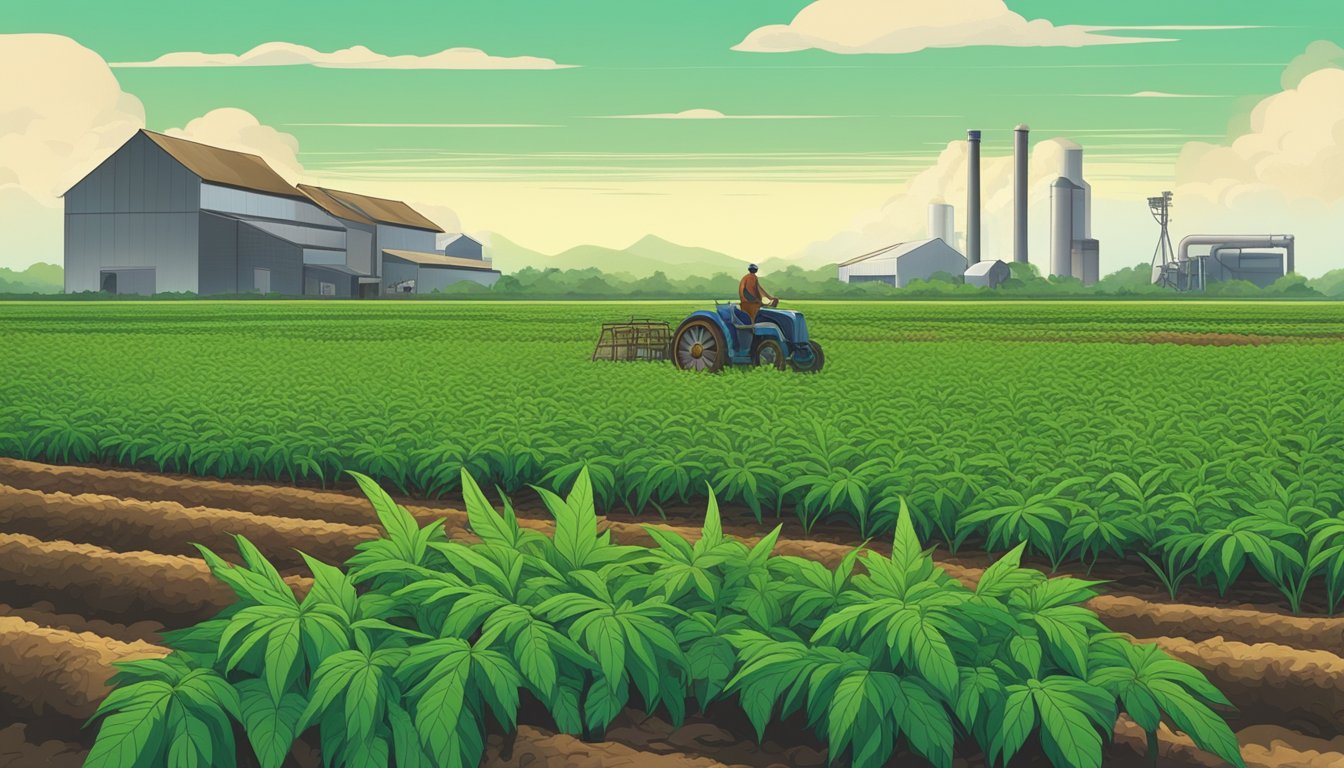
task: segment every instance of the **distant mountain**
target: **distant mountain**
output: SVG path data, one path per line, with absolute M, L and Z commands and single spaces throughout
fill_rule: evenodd
M 671 277 L 697 276 L 706 277 L 722 272 L 734 275 L 745 270 L 746 262 L 709 249 L 681 245 L 650 235 L 621 250 L 592 245 L 581 245 L 553 255 L 544 254 L 519 245 L 498 234 L 491 234 L 488 251 L 496 268 L 507 274 L 528 267 L 539 269 L 555 268 L 564 270 L 594 268 L 610 274 L 623 273 L 637 278 L 646 277 L 660 271 Z
M 36 263 L 21 271 L 17 271 L 6 268 L 0 268 L 0 293 L 61 293 L 64 288 L 64 269 L 60 266 L 47 263 Z

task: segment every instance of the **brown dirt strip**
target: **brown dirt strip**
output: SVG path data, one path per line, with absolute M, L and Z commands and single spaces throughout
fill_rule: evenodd
M 81 721 L 91 716 L 99 703 L 109 692 L 106 682 L 114 671 L 113 662 L 160 657 L 167 654 L 167 649 L 145 643 L 124 643 L 90 633 L 77 633 L 42 627 L 15 617 L 0 617 L 0 703 L 0 709 L 33 714 L 40 718 L 58 716 Z
M 33 491 L 0 485 L 0 530 L 54 540 L 93 544 L 117 551 L 152 551 L 164 554 L 197 556 L 193 543 L 203 545 L 226 557 L 237 550 L 233 535 L 242 535 L 259 548 L 279 568 L 304 566 L 299 549 L 324 562 L 341 563 L 353 553 L 356 544 L 379 537 L 382 529 L 371 525 L 353 526 L 337 523 L 250 514 L 238 511 L 201 507 L 186 507 L 176 502 L 130 500 L 101 495 Z
M 1252 726 L 1236 733 L 1247 768 L 1338 768 L 1344 764 L 1344 738 L 1328 740 L 1317 739 L 1276 726 Z M 1159 727 L 1159 766 L 1186 766 L 1202 768 L 1224 768 L 1227 764 L 1219 758 L 1199 750 L 1185 734 L 1172 732 L 1165 724 Z M 1132 765 L 1150 765 L 1146 757 L 1147 737 L 1140 727 L 1123 714 L 1115 730 L 1115 746 L 1129 749 L 1136 758 Z M 1110 768 L 1112 762 L 1108 760 L 1103 764 Z
M 50 465 L 0 457 L 0 484 L 47 492 L 78 492 L 151 501 L 174 501 L 184 505 L 236 510 L 279 517 L 312 518 L 351 525 L 376 524 L 376 517 L 363 496 L 326 491 L 320 492 L 278 485 L 251 484 L 87 467 Z
M 45 739 L 29 735 L 29 725 L 22 723 L 14 723 L 0 730 L 0 764 L 9 768 L 81 768 L 88 754 L 82 745 L 70 743 L 57 739 Z
M 127 643 L 144 642 L 154 645 L 160 644 L 163 625 L 155 621 L 140 621 L 127 625 L 95 619 L 88 619 L 79 614 L 59 613 L 54 605 L 48 602 L 38 602 L 31 605 L 17 607 L 0 603 L 0 616 L 15 617 L 44 627 L 74 632 L 89 632 Z
M 1140 642 L 1154 642 L 1172 656 L 1201 670 L 1209 679 L 1239 710 L 1231 719 L 1244 724 L 1278 724 L 1315 736 L 1332 738 L 1341 734 L 1344 717 L 1344 658 L 1324 651 L 1305 651 L 1267 643 L 1251 645 L 1217 638 L 1200 642 L 1192 642 L 1184 638 L 1157 637 Z
M 130 617 L 155 619 L 170 627 L 184 627 L 210 618 L 237 600 L 231 591 L 212 576 L 202 559 L 143 552 L 116 553 L 93 545 L 56 541 L 49 542 L 21 534 L 0 534 L 0 601 L 12 604 L 30 601 L 48 601 L 66 611 L 75 611 L 84 616 L 120 622 Z M 305 594 L 312 581 L 301 577 L 285 577 L 298 594 Z

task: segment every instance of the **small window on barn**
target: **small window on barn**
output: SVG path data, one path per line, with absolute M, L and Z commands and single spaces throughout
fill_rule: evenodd
M 320 295 L 325 296 L 336 296 L 336 285 L 331 282 L 320 282 Z

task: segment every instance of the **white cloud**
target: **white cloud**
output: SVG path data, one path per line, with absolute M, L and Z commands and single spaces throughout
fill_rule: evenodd
M 662 113 L 598 116 L 605 119 L 640 119 L 663 120 L 741 120 L 764 119 L 831 119 L 836 116 L 822 115 L 728 115 L 717 110 L 698 108 L 674 113 Z
M 42 34 L 0 35 L 0 71 L 12 74 L 0 79 L 0 266 L 22 267 L 35 261 L 61 262 L 62 205 L 59 196 L 144 124 L 144 109 L 138 99 L 122 91 L 115 77 L 98 55 L 66 37 Z
M 1249 128 L 1226 144 L 1188 142 L 1176 164 L 1176 205 L 1186 234 L 1201 231 L 1265 234 L 1296 234 L 1299 246 L 1298 271 L 1311 275 L 1344 265 L 1344 178 L 1344 69 L 1328 66 L 1304 76 L 1293 75 L 1298 84 L 1259 102 L 1250 113 Z
M 1326 40 L 1320 40 L 1309 44 L 1304 53 L 1294 58 L 1286 67 L 1281 77 L 1281 84 L 1284 89 L 1296 88 L 1307 75 L 1326 68 L 1344 68 L 1344 49 L 1334 42 Z
M 1192 234 L 1295 234 L 1298 242 L 1297 271 L 1310 276 L 1344 266 L 1344 73 L 1344 69 L 1330 66 L 1297 78 L 1297 85 L 1262 100 L 1249 114 L 1249 129 L 1222 145 L 1195 140 L 1184 144 L 1174 168 L 1160 165 L 1126 166 L 1111 160 L 1088 159 L 1084 172 L 1094 186 L 1093 233 L 1100 240 L 1103 272 L 1149 260 L 1158 235 L 1143 199 L 1169 188 L 1175 193 L 1173 240 Z M 933 165 L 917 175 L 881 208 L 864 212 L 844 231 L 809 246 L 800 257 L 817 266 L 898 241 L 925 237 L 927 203 L 942 199 L 955 204 L 958 229 L 964 231 L 966 157 L 965 142 L 952 142 Z M 985 258 L 1011 259 L 1011 160 L 1006 142 L 995 144 L 987 136 L 982 163 L 983 193 L 982 253 Z M 1037 144 L 1030 163 L 1030 246 L 1033 262 L 1044 270 L 1048 251 L 1049 185 L 1057 171 L 1059 141 Z M 1085 141 L 1093 133 L 1076 131 Z
M 1045 19 L 1030 20 L 1010 10 L 1002 0 L 816 0 L 798 13 L 791 23 L 763 26 L 748 34 L 733 50 L 769 53 L 819 49 L 837 53 L 911 53 L 930 48 L 950 48 L 974 46 L 1061 47 L 1167 42 L 1170 38 L 1143 38 L 1100 34 L 1109 31 L 1165 31 L 1246 28 L 1222 26 L 1099 27 L 1076 25 L 1056 25 Z
M 124 91 L 102 57 L 65 36 L 37 34 L 33 35 L 0 35 L 0 71 L 26 73 L 23 77 L 0 78 L 0 267 L 23 268 L 36 261 L 63 262 L 63 204 L 60 196 L 146 124 L 140 101 Z M 286 180 L 323 182 L 322 177 L 306 172 L 298 159 L 299 145 L 294 136 L 263 124 L 245 110 L 220 107 L 165 133 L 213 145 L 260 155 Z M 461 228 L 457 216 L 450 207 L 409 202 L 448 230 Z M 386 196 L 397 196 L 397 190 L 386 190 Z
M 479 49 L 462 47 L 446 49 L 430 55 L 383 55 L 360 45 L 328 52 L 322 52 L 307 46 L 286 42 L 268 42 L 257 46 L 242 54 L 190 52 L 175 52 L 164 54 L 151 61 L 112 63 L 113 68 L 161 67 L 165 68 L 234 67 L 259 67 L 309 65 L 328 68 L 361 69 L 515 70 L 542 70 L 571 68 L 576 65 L 559 64 L 552 59 L 529 56 L 500 57 L 490 55 Z
M 295 137 L 259 122 L 256 117 L 244 110 L 235 108 L 218 108 L 188 122 L 184 128 L 172 128 L 166 131 L 167 135 L 188 139 L 203 144 L 259 155 L 286 180 L 294 183 L 305 178 L 303 166 L 298 160 L 299 144 Z

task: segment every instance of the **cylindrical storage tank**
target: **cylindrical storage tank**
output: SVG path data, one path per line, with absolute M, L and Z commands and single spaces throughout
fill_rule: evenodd
M 1016 263 L 1028 263 L 1028 176 L 1029 127 L 1023 123 L 1015 128 L 1014 143 L 1014 244 L 1013 258 Z
M 1085 179 L 1083 173 L 1083 164 L 1084 152 L 1083 147 L 1075 142 L 1067 140 L 1058 140 L 1063 152 L 1060 163 L 1060 174 L 1082 190 L 1081 203 L 1075 201 L 1075 219 L 1078 223 L 1073 235 L 1080 239 L 1092 238 L 1091 211 L 1092 193 L 1091 186 Z
M 954 248 L 958 245 L 955 242 L 954 209 L 952 205 L 944 203 L 931 203 L 928 208 L 928 236 L 932 239 L 942 239 L 944 243 Z
M 1050 276 L 1072 276 L 1073 214 L 1074 191 L 1078 188 L 1066 178 L 1060 177 L 1052 185 L 1051 193 L 1052 207 L 1052 215 Z
M 980 152 L 981 130 L 968 130 L 968 185 L 966 257 L 969 265 L 980 262 L 981 238 L 980 234 L 981 218 L 981 201 Z
M 1096 284 L 1099 280 L 1099 240 L 1089 238 L 1081 241 L 1081 250 L 1082 254 L 1081 265 L 1081 274 L 1075 275 L 1081 278 L 1083 285 L 1089 287 Z

